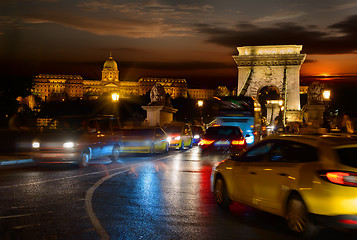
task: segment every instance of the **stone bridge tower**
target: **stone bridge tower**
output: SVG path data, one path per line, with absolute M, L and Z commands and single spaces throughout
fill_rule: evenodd
M 259 92 L 263 87 L 275 87 L 279 90 L 280 98 L 284 100 L 284 122 L 299 121 L 300 115 L 300 68 L 305 59 L 306 55 L 300 53 L 303 45 L 271 45 L 267 46 L 249 46 L 237 47 L 239 55 L 232 56 L 238 67 L 238 84 L 237 95 L 250 96 L 257 100 Z

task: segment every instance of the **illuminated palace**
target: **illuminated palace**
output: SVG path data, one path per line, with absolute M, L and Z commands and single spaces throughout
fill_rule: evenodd
M 208 99 L 213 97 L 215 91 L 212 89 L 188 89 L 186 79 L 170 78 L 155 78 L 147 77 L 141 78 L 137 81 L 119 81 L 119 70 L 116 62 L 110 55 L 108 60 L 105 61 L 102 72 L 102 80 L 85 80 L 79 75 L 42 74 L 34 76 L 32 94 L 39 97 L 44 101 L 59 100 L 64 101 L 68 99 L 95 99 L 105 94 L 111 94 L 115 93 L 119 94 L 120 98 L 129 98 L 133 96 L 145 95 L 155 84 L 157 82 L 161 83 L 164 87 L 166 92 L 173 98 L 190 96 L 191 98 L 198 99 Z

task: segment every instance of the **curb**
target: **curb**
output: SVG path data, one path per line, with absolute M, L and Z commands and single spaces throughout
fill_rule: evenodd
M 3 166 L 18 165 L 22 164 L 33 163 L 34 162 L 32 158 L 31 159 L 31 154 L 27 152 L 20 152 L 18 153 L 4 153 L 0 154 L 0 167 Z
M 33 161 L 30 157 L 29 159 L 25 159 L 9 160 L 4 160 L 0 159 L 0 166 L 18 165 L 19 164 L 32 163 Z

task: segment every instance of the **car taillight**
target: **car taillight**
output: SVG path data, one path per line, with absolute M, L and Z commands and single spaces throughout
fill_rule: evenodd
M 337 221 L 344 224 L 353 225 L 357 225 L 357 221 L 356 220 L 346 219 L 342 219 Z
M 213 143 L 215 141 L 213 140 L 202 139 L 199 143 L 199 145 L 209 145 Z
M 232 145 L 244 145 L 245 144 L 245 140 L 243 139 L 239 140 L 232 140 L 231 144 L 232 142 Z
M 325 171 L 321 173 L 321 176 L 323 179 L 335 184 L 343 185 L 344 186 L 348 186 L 357 187 L 357 173 L 352 172 L 338 171 Z

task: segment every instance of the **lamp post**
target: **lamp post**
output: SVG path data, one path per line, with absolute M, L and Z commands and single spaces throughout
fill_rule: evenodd
M 329 104 L 331 96 L 331 90 L 327 89 L 324 89 L 322 93 L 322 95 L 325 107 L 323 115 L 323 120 L 322 127 L 327 129 L 327 132 L 330 132 L 331 128 L 331 122 L 330 124 L 331 118 L 330 120 Z
M 203 125 L 204 124 L 202 110 L 204 102 L 203 100 L 199 100 L 198 99 L 197 104 L 200 110 L 200 124 Z
M 113 112 L 115 116 L 118 116 L 119 115 L 118 112 L 119 95 L 118 93 L 117 93 L 112 93 L 111 98 L 112 96 L 113 108 Z

